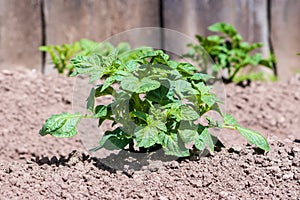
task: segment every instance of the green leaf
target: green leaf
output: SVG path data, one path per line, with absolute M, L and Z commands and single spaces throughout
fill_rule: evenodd
M 216 111 L 217 112 L 222 116 L 223 115 L 220 107 L 218 103 L 213 104 L 210 108 L 212 110 Z
M 178 131 L 180 137 L 185 144 L 187 144 L 193 141 L 195 141 L 198 135 L 197 128 L 197 126 L 192 123 L 191 123 L 188 121 L 182 121 L 180 124 Z
M 107 106 L 103 105 L 98 105 L 95 107 L 95 111 L 94 116 L 95 118 L 99 118 L 107 116 L 108 110 L 107 111 Z
M 186 98 L 191 95 L 197 94 L 197 92 L 196 90 L 192 88 L 191 83 L 190 83 L 187 81 L 180 79 L 173 82 L 174 85 L 172 85 L 172 89 L 174 90 L 177 95 L 179 99 L 183 99 Z
M 214 151 L 214 144 L 213 139 L 210 133 L 209 133 L 207 128 L 205 128 L 199 135 L 195 142 L 195 145 L 198 150 L 200 150 L 200 151 L 204 149 L 206 145 L 207 145 L 212 152 Z
M 117 47 L 118 51 L 119 49 L 119 54 L 120 54 L 130 51 L 131 48 L 129 44 L 125 42 L 120 42 Z
M 149 117 L 147 116 L 149 115 L 143 112 L 137 111 L 133 111 L 135 112 L 131 112 L 131 113 L 133 116 L 138 118 L 144 121 L 145 122 L 147 122 Z
M 237 32 L 233 26 L 229 24 L 225 23 L 216 23 L 208 27 L 208 30 L 215 32 L 220 32 L 228 35 L 232 37 L 236 35 L 237 33 Z
M 121 85 L 121 87 L 125 90 L 132 92 L 136 92 L 139 88 L 139 79 L 133 76 L 129 77 L 126 77 L 122 80 Z
M 95 97 L 95 90 L 96 89 L 92 88 L 88 97 L 86 101 L 87 101 L 87 107 L 88 111 L 94 112 L 92 111 L 94 111 Z
M 165 54 L 162 50 L 157 50 L 155 51 L 149 51 L 145 53 L 142 56 L 141 54 L 141 59 L 150 58 L 151 58 L 151 62 L 150 63 L 158 64 L 156 63 L 163 64 L 167 64 L 169 60 L 169 55 Z
M 215 94 L 204 94 L 202 95 L 201 96 L 201 100 L 210 107 L 211 107 L 215 104 L 217 99 L 216 98 Z
M 132 142 L 132 140 L 131 136 L 127 134 L 119 127 L 112 131 L 106 131 L 105 133 L 99 142 L 99 146 L 96 147 L 92 149 L 89 150 L 92 151 L 96 151 L 102 148 L 104 148 L 108 150 L 117 150 L 124 149 L 128 144 Z
M 181 106 L 180 110 L 180 114 L 181 120 L 196 120 L 200 118 L 199 114 L 192 108 L 190 106 L 184 105 L 182 106 Z
M 146 77 L 147 78 L 143 78 L 140 83 L 139 88 L 136 92 L 137 93 L 143 93 L 151 91 L 156 89 L 160 87 L 160 83 L 158 81 L 152 80 Z
M 228 114 L 225 114 L 223 118 L 224 124 L 227 125 L 234 126 L 238 125 L 238 124 L 235 118 L 232 116 Z
M 114 83 L 121 80 L 123 78 L 119 75 L 113 75 L 115 76 L 111 76 L 105 79 L 105 81 L 101 89 L 101 92 L 105 90 L 105 89 L 109 87 Z
M 110 74 L 114 73 L 116 69 L 115 69 L 117 65 L 113 65 L 116 64 L 118 60 L 117 59 L 117 52 L 113 51 L 107 56 L 103 56 L 95 54 L 91 56 L 78 56 L 71 60 L 71 61 L 75 68 L 76 72 L 76 73 L 72 75 L 81 74 L 90 74 L 90 80 L 89 82 L 91 83 L 102 78 L 102 76 L 106 74 Z
M 210 91 L 211 87 L 210 86 L 206 86 L 203 82 L 200 82 L 196 84 L 193 84 L 198 91 L 202 94 L 210 94 Z
M 100 84 L 102 85 L 97 85 L 95 92 L 95 96 L 96 98 L 102 96 L 108 95 L 112 95 L 114 91 L 114 90 L 111 86 L 105 87 L 103 86 L 105 85 Z
M 194 144 L 197 149 L 201 151 L 205 149 L 205 145 L 206 146 L 204 141 L 200 138 L 199 138 L 195 140 Z
M 150 101 L 157 103 L 161 105 L 164 105 L 172 101 L 168 97 L 169 89 L 168 85 L 160 84 L 162 85 L 158 88 L 154 90 L 150 91 L 146 94 L 146 99 L 148 99 Z
M 179 63 L 178 67 L 177 65 L 177 70 L 184 76 L 189 75 L 193 75 L 193 73 L 197 70 L 192 64 L 188 63 Z
M 111 104 L 107 105 L 109 106 L 100 105 L 96 106 L 94 116 L 95 118 L 99 118 L 98 125 L 99 128 L 105 120 L 110 120 L 114 121 L 114 118 L 112 116 L 113 114 L 112 113 Z M 103 114 L 107 113 L 106 114 L 106 115 Z
M 137 93 L 139 94 L 148 92 L 152 90 L 154 90 L 160 87 L 160 83 L 158 81 L 152 80 L 146 77 L 141 80 L 133 76 L 128 76 L 130 77 L 125 77 L 121 82 L 121 86 L 124 90 Z
M 160 130 L 161 131 L 167 132 L 167 128 L 165 124 L 165 122 L 157 120 L 150 120 L 150 121 L 149 125 L 153 126 Z
M 220 44 L 224 42 L 224 41 L 223 37 L 221 37 L 217 35 L 210 35 L 212 36 L 208 36 L 207 39 L 209 42 L 212 42 L 216 44 Z
M 126 68 L 128 72 L 133 72 L 137 70 L 139 66 L 137 62 L 134 60 L 130 60 L 125 64 L 125 68 Z
M 167 63 L 167 65 L 173 69 L 176 69 L 178 67 L 179 63 L 177 61 L 169 60 Z
M 139 126 L 135 129 L 134 134 L 135 135 L 138 147 L 141 147 L 148 148 L 152 146 L 157 143 L 159 139 L 158 137 L 158 133 L 159 133 L 156 127 L 150 126 Z
M 194 73 L 192 77 L 190 78 L 193 80 L 200 81 L 204 81 L 205 82 L 209 80 L 209 79 L 213 79 L 215 77 L 207 74 L 199 73 Z
M 269 151 L 270 149 L 270 147 L 267 141 L 262 135 L 255 131 L 245 128 L 238 126 L 236 126 L 236 130 L 244 137 L 247 139 L 250 144 L 253 144 L 262 149 L 266 151 Z
M 186 149 L 178 134 L 174 133 L 167 134 L 163 133 L 160 133 L 159 136 L 160 143 L 162 146 L 164 150 L 166 155 L 171 155 L 179 157 L 186 157 L 190 155 L 188 149 Z
M 43 136 L 49 134 L 56 137 L 71 137 L 76 135 L 77 133 L 76 127 L 82 117 L 83 116 L 77 113 L 75 114 L 64 113 L 62 114 L 56 114 L 47 119 L 41 130 L 40 129 L 39 134 Z

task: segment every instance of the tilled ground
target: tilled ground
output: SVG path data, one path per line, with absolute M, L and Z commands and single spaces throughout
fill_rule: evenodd
M 106 168 L 97 159 L 88 156 L 85 149 L 77 136 L 71 139 L 59 139 L 39 136 L 38 132 L 46 118 L 55 113 L 71 111 L 72 91 L 74 80 L 54 75 L 45 76 L 29 71 L 1 71 L 0 76 L 0 169 L 0 199 L 21 199 L 25 198 L 34 199 L 127 199 L 139 198 L 150 199 L 272 199 L 300 199 L 300 135 L 299 131 L 300 123 L 300 76 L 296 76 L 288 82 L 268 83 L 256 83 L 247 88 L 243 88 L 232 85 L 226 86 L 227 97 L 227 111 L 235 116 L 242 125 L 260 131 L 269 138 L 272 150 L 268 154 L 262 155 L 250 146 L 237 147 L 236 143 L 241 141 L 241 138 L 228 132 L 221 135 L 228 147 L 208 157 L 204 157 L 197 161 L 173 161 L 160 166 L 150 166 L 144 171 L 121 172 Z M 278 138 L 271 137 L 275 134 Z

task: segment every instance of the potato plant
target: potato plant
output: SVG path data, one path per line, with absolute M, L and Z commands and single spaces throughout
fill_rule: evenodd
M 43 51 L 49 53 L 51 60 L 51 61 L 54 65 L 54 68 L 59 72 L 57 73 L 64 74 L 67 70 L 67 74 L 69 75 L 73 72 L 74 68 L 72 64 L 71 63 L 71 59 L 77 56 L 86 56 L 91 55 L 94 53 L 105 56 L 109 55 L 109 54 L 114 48 L 114 46 L 108 42 L 99 43 L 91 40 L 85 39 L 81 39 L 81 40 L 70 44 L 54 45 L 40 46 L 38 50 Z M 120 53 L 131 50 L 130 49 L 130 47 L 128 43 L 120 43 L 116 48 L 118 49 Z
M 184 55 L 184 56 L 196 61 L 199 66 L 203 66 L 202 64 L 203 52 L 203 48 L 208 53 L 215 63 L 213 66 L 213 71 L 218 72 L 224 70 L 223 79 L 224 83 L 236 82 L 240 82 L 244 80 L 264 80 L 265 78 L 263 72 L 255 73 L 253 72 L 249 74 L 240 74 L 239 72 L 244 69 L 248 67 L 252 67 L 262 66 L 273 70 L 275 63 L 275 57 L 271 54 L 268 59 L 263 59 L 260 53 L 251 54 L 253 50 L 258 49 L 264 45 L 261 43 L 255 43 L 251 44 L 244 42 L 241 36 L 234 27 L 229 24 L 223 23 L 216 23 L 208 27 L 208 30 L 218 33 L 215 35 L 211 35 L 207 37 L 196 35 L 199 44 L 187 44 L 190 49 L 188 53 Z M 204 73 L 205 72 L 206 68 L 203 68 Z M 272 79 L 276 78 L 275 74 Z
M 71 113 L 56 114 L 47 119 L 39 133 L 43 136 L 49 134 L 56 137 L 71 137 L 77 134 L 77 126 L 82 118 L 93 118 L 98 121 L 99 128 L 105 120 L 112 121 L 112 131 L 107 130 L 99 141 L 98 145 L 91 150 L 95 151 L 102 148 L 110 150 L 121 149 L 134 152 L 144 151 L 148 152 L 163 148 L 165 154 L 180 157 L 188 157 L 192 151 L 203 151 L 206 147 L 214 151 L 214 136 L 210 133 L 212 128 L 226 128 L 235 130 L 247 139 L 249 143 L 254 145 L 266 151 L 270 150 L 267 140 L 257 132 L 240 126 L 232 116 L 221 113 L 218 106 L 220 102 L 206 82 L 214 77 L 198 72 L 196 67 L 191 64 L 170 60 L 169 56 L 162 51 L 149 48 L 142 48 L 120 55 L 117 49 L 113 51 L 107 56 L 96 54 L 89 56 L 78 56 L 71 61 L 74 66 L 73 75 L 89 75 L 90 83 L 101 79 L 105 82 L 92 88 L 86 102 L 89 114 Z M 199 122 L 199 118 L 212 110 L 219 112 L 223 119 L 222 121 L 215 121 L 207 116 L 207 123 L 203 124 Z M 96 105 L 95 99 L 106 95 L 113 97 L 109 105 Z M 193 149 L 189 148 L 192 143 Z

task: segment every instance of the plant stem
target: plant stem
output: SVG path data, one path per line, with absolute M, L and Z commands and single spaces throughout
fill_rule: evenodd
M 236 130 L 236 127 L 235 126 L 223 125 L 222 128 L 233 129 L 231 130 Z
M 237 67 L 233 73 L 228 79 L 229 82 L 232 82 L 233 79 L 242 67 L 243 66 L 238 66 L 240 67 Z

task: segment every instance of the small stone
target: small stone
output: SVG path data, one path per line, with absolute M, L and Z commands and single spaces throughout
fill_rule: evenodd
M 13 72 L 8 70 L 2 70 L 2 73 L 5 75 L 9 76 L 13 74 Z
M 159 199 L 162 200 L 168 200 L 168 197 L 162 196 L 160 196 Z
M 154 172 L 158 171 L 159 168 L 163 166 L 161 162 L 151 162 L 148 167 L 148 169 L 150 172 Z
M 278 120 L 279 123 L 281 123 L 285 122 L 285 118 L 282 116 L 280 116 Z
M 173 169 L 175 169 L 179 168 L 179 163 L 176 161 L 172 161 L 169 163 L 169 167 Z
M 284 179 L 282 180 L 292 179 L 294 177 L 294 173 L 290 172 L 291 173 L 284 174 L 282 178 Z
M 300 175 L 296 174 L 294 174 L 294 178 L 293 176 L 294 180 L 300 180 Z
M 296 147 L 293 147 L 292 150 L 293 154 L 294 152 L 295 154 L 300 152 L 300 148 Z
M 228 192 L 222 191 L 221 191 L 219 195 L 221 195 L 219 196 L 223 198 L 228 196 Z
M 280 170 L 281 169 L 277 166 L 270 166 L 272 167 L 268 167 L 267 169 L 272 172 L 274 173 L 278 173 Z

